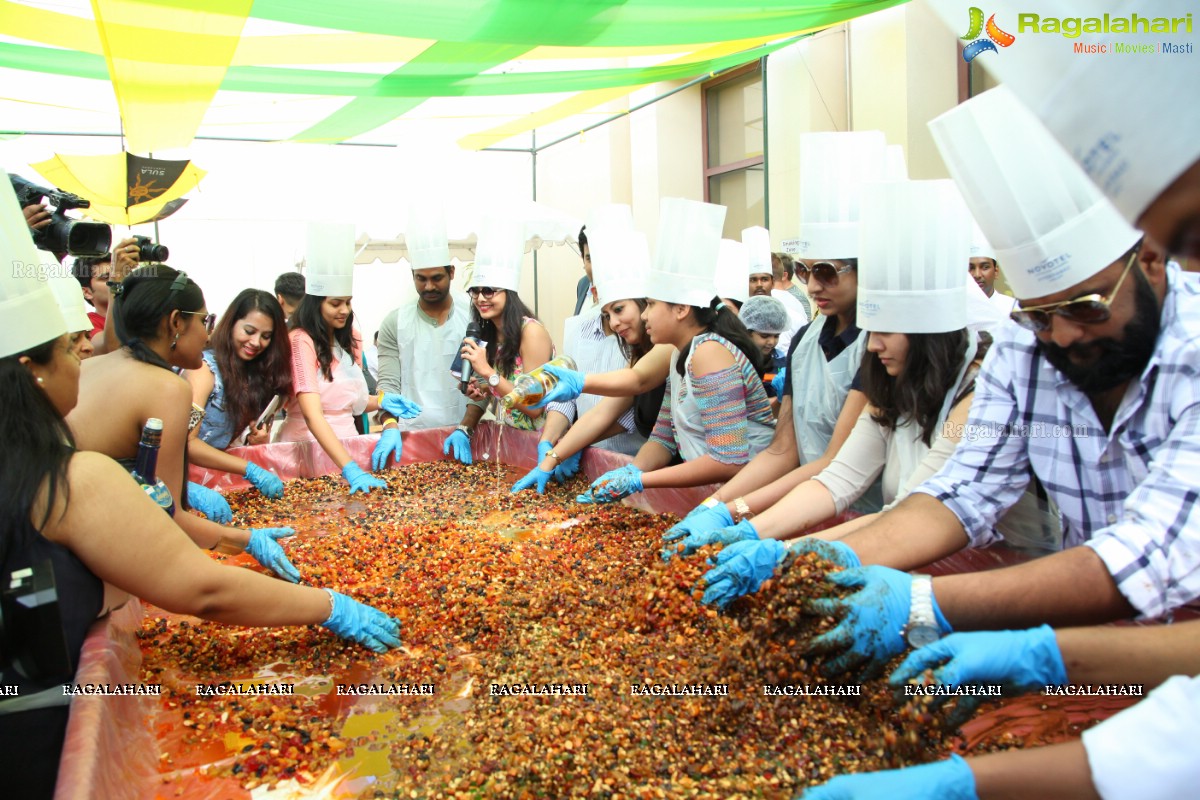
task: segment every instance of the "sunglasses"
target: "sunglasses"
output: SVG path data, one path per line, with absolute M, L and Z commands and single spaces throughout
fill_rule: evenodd
M 813 264 L 811 268 L 802 264 L 797 264 L 795 271 L 796 278 L 803 284 L 807 286 L 810 276 L 823 286 L 834 287 L 838 285 L 840 275 L 857 269 L 855 265 L 848 265 L 840 268 L 830 262 L 818 262 Z
M 472 287 L 467 290 L 472 299 L 478 298 L 481 294 L 486 299 L 490 299 L 497 293 L 505 292 L 506 290 L 502 288 L 488 287 Z
M 206 333 L 211 334 L 214 330 L 217 317 L 216 313 L 210 313 L 203 316 L 202 321 L 206 331 Z M 202 312 L 182 311 L 180 313 L 192 315 L 200 315 Z
M 1023 328 L 1035 332 L 1045 332 L 1051 328 L 1052 316 L 1056 314 L 1071 322 L 1079 324 L 1098 324 L 1108 321 L 1111 315 L 1111 305 L 1136 260 L 1141 248 L 1140 242 L 1130 256 L 1119 280 L 1107 296 L 1096 293 L 1090 294 L 1074 299 L 1024 308 L 1016 308 L 1010 314 L 1010 318 Z

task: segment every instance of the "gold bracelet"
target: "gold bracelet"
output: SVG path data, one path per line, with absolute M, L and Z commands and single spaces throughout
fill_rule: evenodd
M 561 465 L 563 460 L 553 449 L 546 452 L 546 456 L 554 458 L 557 463 Z
M 388 419 L 383 422 L 382 426 L 382 430 L 387 430 L 389 426 L 398 427 L 398 421 L 395 419 Z

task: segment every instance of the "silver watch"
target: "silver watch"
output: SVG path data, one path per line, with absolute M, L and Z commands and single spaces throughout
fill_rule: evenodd
M 499 385 L 501 378 L 498 372 L 494 372 L 487 378 L 487 382 L 490 387 L 494 389 Z
M 932 577 L 928 575 L 915 575 L 912 582 L 911 593 L 910 614 L 905 630 L 906 639 L 912 647 L 917 648 L 930 644 L 941 638 L 941 632 L 934 613 L 933 600 Z

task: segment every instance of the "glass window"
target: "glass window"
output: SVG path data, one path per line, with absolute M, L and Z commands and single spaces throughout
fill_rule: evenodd
M 761 64 L 757 61 L 705 83 L 703 87 L 703 114 L 706 162 L 705 167 L 705 200 L 728 208 L 723 234 L 725 238 L 740 240 L 741 229 L 756 225 L 764 225 L 767 219 L 764 150 L 765 130 L 763 86 Z

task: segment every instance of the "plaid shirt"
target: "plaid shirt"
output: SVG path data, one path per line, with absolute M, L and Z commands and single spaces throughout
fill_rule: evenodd
M 1100 556 L 1123 594 L 1143 618 L 1157 617 L 1200 596 L 1200 396 L 1200 285 L 1170 266 L 1158 343 L 1139 381 L 1131 383 L 1115 414 L 1110 431 L 1105 431 L 1087 397 L 1037 353 L 1035 335 L 1011 323 L 1001 329 L 978 378 L 967 428 L 954 454 L 940 472 L 915 490 L 937 498 L 957 515 L 974 546 L 999 538 L 992 532 L 997 519 L 1018 500 L 1033 470 L 1061 511 L 1064 546 L 1088 545 Z

